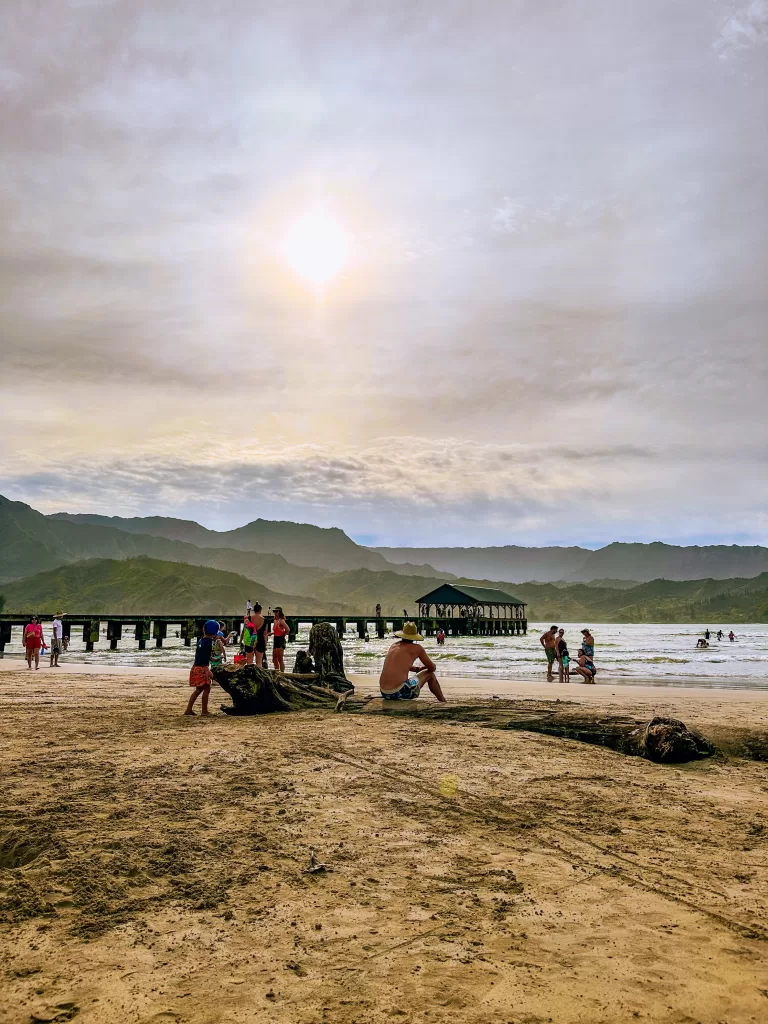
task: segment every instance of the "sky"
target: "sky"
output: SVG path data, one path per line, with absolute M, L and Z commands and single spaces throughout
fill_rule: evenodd
M 768 543 L 768 292 L 768 0 L 485 0 L 479 5 L 460 0 L 282 0 L 59 0 L 54 4 L 4 4 L 0 15 L 0 493 L 42 510 L 183 516 L 223 530 L 260 517 L 338 526 L 363 543 L 387 545 L 585 544 L 657 539 L 680 543 Z

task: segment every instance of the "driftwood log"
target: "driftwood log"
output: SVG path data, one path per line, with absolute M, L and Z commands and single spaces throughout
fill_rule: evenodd
M 309 637 L 308 654 L 312 662 L 312 670 L 317 674 L 322 685 L 339 692 L 344 692 L 353 689 L 353 685 L 346 677 L 344 668 L 343 651 L 338 633 L 332 624 L 325 622 L 321 622 L 312 626 Z
M 683 763 L 711 756 L 716 751 L 713 744 L 679 720 L 659 717 L 644 722 L 633 717 L 592 712 L 579 705 L 558 701 L 552 702 L 531 700 L 511 701 L 480 701 L 469 704 L 438 705 L 432 702 L 407 701 L 391 702 L 375 699 L 363 704 L 357 699 L 346 702 L 347 709 L 376 713 L 465 722 L 491 728 L 534 732 L 604 746 L 626 755 L 639 756 L 658 763 Z
M 293 674 L 286 674 L 251 665 L 240 667 L 229 665 L 213 670 L 214 679 L 231 697 L 233 705 L 221 706 L 225 713 L 235 715 L 252 715 L 313 708 L 341 709 L 346 696 L 355 689 L 344 673 L 343 651 L 336 631 L 330 623 L 320 623 L 313 626 L 310 633 L 309 653 L 302 651 L 297 652 Z
M 222 705 L 222 711 L 232 715 L 255 715 L 275 712 L 325 708 L 332 710 L 338 702 L 338 694 L 318 684 L 317 675 L 304 676 L 288 675 L 250 665 L 238 668 L 227 666 L 212 670 L 214 679 L 232 699 L 232 705 Z

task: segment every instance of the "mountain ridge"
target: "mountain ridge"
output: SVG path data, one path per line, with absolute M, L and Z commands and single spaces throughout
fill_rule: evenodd
M 588 582 L 599 579 L 607 579 L 646 582 L 659 578 L 678 580 L 711 578 L 716 579 L 756 576 L 768 570 L 768 547 L 732 545 L 671 545 L 657 541 L 648 543 L 614 542 L 596 550 L 577 547 L 556 547 L 530 548 L 514 545 L 479 548 L 396 548 L 377 547 L 373 549 L 392 562 L 404 557 L 414 561 L 423 559 L 437 570 L 447 570 L 458 576 L 476 578 L 493 574 L 509 583 L 538 582 Z

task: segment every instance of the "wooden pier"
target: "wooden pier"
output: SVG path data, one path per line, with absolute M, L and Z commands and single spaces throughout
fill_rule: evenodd
M 126 626 L 134 626 L 138 650 L 145 650 L 149 641 L 154 641 L 155 648 L 161 648 L 170 633 L 176 632 L 188 647 L 202 635 L 205 621 L 211 617 L 224 625 L 224 632 L 239 631 L 243 621 L 243 616 L 221 616 L 214 614 L 206 616 L 171 615 L 90 615 L 67 614 L 62 619 L 63 635 L 70 638 L 80 633 L 89 652 L 106 639 L 111 650 L 117 650 Z M 301 626 L 324 622 L 331 622 L 341 636 L 346 636 L 351 625 L 361 640 L 367 635 L 384 638 L 387 634 L 401 629 L 406 621 L 414 621 L 423 636 L 432 637 L 441 628 L 447 636 L 466 636 L 523 635 L 527 633 L 527 619 L 521 617 L 429 616 L 398 617 L 357 614 L 345 616 L 285 616 L 290 630 L 289 639 L 294 642 Z M 11 641 L 13 627 L 24 627 L 30 622 L 32 613 L 24 615 L 16 614 L 0 614 L 0 658 Z M 52 614 L 38 616 L 44 624 L 54 619 Z M 267 614 L 266 618 L 271 632 L 273 617 Z M 44 630 L 46 640 L 50 642 L 50 630 Z

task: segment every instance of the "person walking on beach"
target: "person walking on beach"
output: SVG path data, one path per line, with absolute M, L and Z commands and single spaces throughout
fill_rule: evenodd
M 564 636 L 564 628 L 559 628 L 555 645 L 555 651 L 558 664 L 558 672 L 559 682 L 569 682 L 569 651 Z
M 381 615 L 381 604 L 377 603 L 375 607 L 375 617 L 380 619 Z
M 427 684 L 430 690 L 440 703 L 447 703 L 436 675 L 436 666 L 421 645 L 423 640 L 414 622 L 406 622 L 401 630 L 394 633 L 398 639 L 391 646 L 385 658 L 379 681 L 381 696 L 387 700 L 409 700 L 418 697 L 422 687 Z M 420 668 L 418 663 L 425 667 Z
M 24 628 L 23 639 L 28 667 L 31 671 L 33 657 L 35 662 L 35 670 L 39 670 L 40 650 L 45 644 L 42 627 L 38 615 L 33 615 L 29 624 Z
M 582 676 L 586 683 L 594 683 L 594 679 L 597 670 L 591 658 L 587 656 L 584 649 L 580 648 L 578 654 L 578 662 L 575 667 L 575 671 Z
M 50 667 L 60 667 L 58 659 L 63 650 L 63 625 L 61 619 L 63 614 L 61 611 L 57 611 L 52 623 L 51 630 Z
M 284 655 L 286 640 L 290 633 L 290 629 L 285 618 L 283 610 L 280 606 L 275 606 L 274 611 L 273 638 L 273 666 L 276 671 L 285 672 Z
M 551 682 L 554 681 L 553 674 L 553 666 L 556 655 L 555 647 L 558 627 L 555 624 L 540 637 L 540 642 L 544 650 L 547 660 L 547 681 Z
M 195 716 L 193 708 L 198 697 L 202 696 L 201 716 L 209 716 L 208 701 L 212 679 L 210 666 L 214 642 L 218 639 L 219 625 L 216 620 L 207 620 L 204 626 L 204 635 L 198 639 L 195 653 L 194 664 L 190 671 L 189 686 L 195 688 L 190 696 L 184 716 Z
M 588 659 L 593 660 L 594 658 L 594 649 L 595 641 L 588 627 L 581 630 L 583 638 L 582 643 L 582 647 Z

